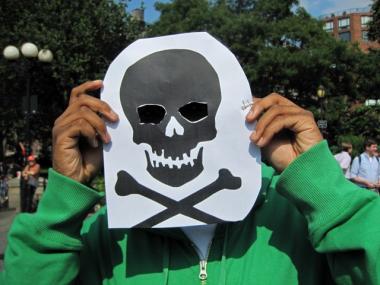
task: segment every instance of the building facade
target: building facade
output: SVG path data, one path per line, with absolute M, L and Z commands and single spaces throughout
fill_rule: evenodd
M 368 36 L 369 24 L 372 20 L 372 12 L 370 6 L 365 8 L 360 8 L 350 9 L 329 14 L 320 16 L 320 20 L 324 21 L 324 30 L 329 33 L 330 33 L 336 38 L 353 43 L 358 43 L 361 50 L 366 52 L 370 49 L 380 49 L 380 43 L 371 41 L 369 41 Z

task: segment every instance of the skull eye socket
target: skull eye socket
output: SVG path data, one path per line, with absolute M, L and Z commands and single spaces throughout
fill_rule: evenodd
M 191 122 L 196 122 L 201 120 L 207 117 L 208 115 L 208 108 L 207 103 L 191 102 L 183 106 L 178 110 L 181 115 L 186 119 Z
M 140 123 L 145 124 L 158 124 L 164 119 L 166 112 L 165 108 L 160 105 L 156 105 L 150 104 L 148 105 L 143 105 L 138 107 L 137 109 L 140 120 Z

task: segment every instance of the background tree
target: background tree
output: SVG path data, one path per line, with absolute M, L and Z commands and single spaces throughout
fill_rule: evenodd
M 120 3 L 110 0 L 98 0 L 76 1 L 54 0 L 49 1 L 3 0 L 0 6 L 0 47 L 4 48 L 8 44 L 19 46 L 23 43 L 29 41 L 34 43 L 40 48 L 48 48 L 54 52 L 54 61 L 47 65 L 33 61 L 33 66 L 30 72 L 32 77 L 31 94 L 38 96 L 39 105 L 38 112 L 32 119 L 32 138 L 38 138 L 45 143 L 44 150 L 50 143 L 50 133 L 52 124 L 58 115 L 64 108 L 70 91 L 72 87 L 87 80 L 102 78 L 108 65 L 119 52 L 140 35 L 144 27 L 139 23 L 132 20 L 126 12 L 126 1 Z M 25 124 L 21 106 L 22 97 L 25 93 L 25 59 L 12 62 L 6 61 L 3 57 L 0 61 L 0 75 L 3 80 L 0 86 L 1 94 L 1 123 L 3 135 L 0 139 L 4 142 L 5 137 L 14 144 L 19 140 L 25 140 Z
M 373 12 L 373 19 L 369 27 L 369 35 L 368 33 L 369 39 L 370 39 L 374 41 L 380 41 L 380 1 L 378 0 L 373 0 L 372 10 Z

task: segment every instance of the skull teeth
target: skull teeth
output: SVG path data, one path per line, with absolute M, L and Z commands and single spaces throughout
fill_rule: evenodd
M 168 157 L 167 161 L 168 163 L 169 168 L 173 168 L 173 161 L 171 157 Z
M 154 151 L 148 150 L 147 152 L 150 162 L 151 166 L 155 168 L 160 167 L 167 167 L 171 169 L 175 166 L 178 170 L 179 169 L 184 165 L 190 165 L 192 168 L 195 164 L 195 161 L 198 157 L 199 152 L 201 148 L 197 147 L 193 149 L 188 151 L 187 152 L 182 154 L 182 158 L 181 158 L 177 156 L 174 160 L 171 156 L 165 157 L 165 152 L 162 148 L 161 152 L 159 151 Z M 160 153 L 162 154 L 157 154 Z

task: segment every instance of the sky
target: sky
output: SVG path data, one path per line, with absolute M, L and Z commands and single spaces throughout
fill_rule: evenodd
M 337 12 L 348 9 L 355 8 L 362 8 L 372 4 L 372 0 L 299 0 L 301 6 L 303 6 L 313 17 L 318 17 L 325 14 L 329 14 L 333 12 Z M 128 5 L 128 10 L 131 11 L 134 9 L 141 7 L 141 2 L 144 2 L 145 10 L 145 21 L 149 23 L 156 21 L 159 17 L 159 13 L 155 10 L 154 5 L 155 2 L 170 2 L 170 0 L 159 0 L 161 1 L 153 0 L 143 0 L 145 1 L 137 0 L 131 0 Z
M 312 16 L 317 17 L 326 14 L 330 14 L 336 12 L 342 11 L 353 8 L 362 8 L 367 7 L 372 4 L 372 0 L 299 0 L 301 6 L 303 6 Z
M 169 0 L 159 0 L 161 1 L 153 0 L 143 0 L 145 1 L 137 0 L 131 0 L 128 4 L 128 11 L 131 11 L 137 8 L 140 8 L 141 6 L 141 2 L 144 2 L 145 12 L 145 21 L 149 23 L 151 23 L 155 21 L 159 18 L 160 15 L 158 11 L 155 10 L 154 5 L 155 2 L 159 2 L 166 3 L 171 1 Z

